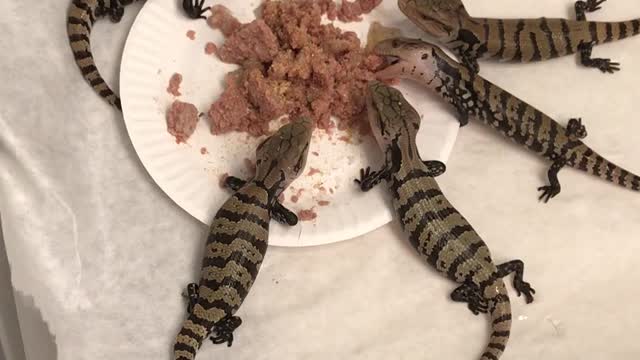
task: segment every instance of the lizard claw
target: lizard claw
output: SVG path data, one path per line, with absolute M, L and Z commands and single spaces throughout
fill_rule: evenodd
M 239 327 L 242 323 L 241 318 L 236 316 L 227 316 L 219 322 L 215 324 L 213 330 L 216 334 L 216 336 L 211 336 L 210 339 L 214 344 L 221 344 L 227 342 L 228 347 L 232 346 L 233 340 L 234 340 L 233 331 Z
M 560 192 L 560 188 L 558 187 L 553 186 L 550 185 L 548 186 L 539 187 L 538 190 L 544 192 L 540 195 L 539 200 L 543 200 L 546 203 L 551 199 L 558 195 Z
M 526 303 L 528 304 L 532 302 L 533 302 L 533 294 L 535 294 L 535 289 L 531 288 L 530 284 L 524 281 L 514 281 L 514 287 L 516 291 L 518 296 L 521 296 L 521 294 L 525 294 Z
M 586 4 L 585 11 L 590 12 L 594 12 L 601 9 L 601 6 L 599 6 L 608 0 L 587 0 Z
M 203 14 L 208 10 L 210 10 L 210 7 L 203 8 L 205 0 L 183 0 L 182 6 L 188 17 L 192 19 L 208 19 Z
M 593 62 L 593 66 L 597 68 L 603 72 L 604 73 L 613 73 L 620 70 L 620 63 L 615 62 L 611 62 L 611 60 L 609 59 L 598 58 L 592 60 Z

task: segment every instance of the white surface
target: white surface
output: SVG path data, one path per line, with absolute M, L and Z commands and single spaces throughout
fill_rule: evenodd
M 204 54 L 205 43 L 212 42 L 222 46 L 224 38 L 220 32 L 212 30 L 204 21 L 194 22 L 183 16 L 180 0 L 156 0 L 145 4 L 133 25 L 124 50 L 120 80 L 124 119 L 134 147 L 146 169 L 162 190 L 186 211 L 207 225 L 231 192 L 218 186 L 220 177 L 226 173 L 244 177 L 248 176 L 243 159 L 255 160 L 255 148 L 263 138 L 248 138 L 246 134 L 232 133 L 212 137 L 206 117 L 201 119 L 194 134 L 186 144 L 176 144 L 175 138 L 167 132 L 165 112 L 176 98 L 165 91 L 173 73 L 182 73 L 183 79 L 179 100 L 195 104 L 201 112 L 207 112 L 211 104 L 222 93 L 225 74 L 239 67 L 221 62 L 217 57 Z M 392 211 L 385 189 L 380 187 L 364 195 L 353 182 L 360 169 L 372 164 L 378 166 L 380 153 L 373 137 L 353 134 L 353 144 L 337 140 L 343 136 L 349 136 L 347 132 L 338 131 L 330 138 L 325 131 L 316 130 L 312 140 L 305 172 L 285 192 L 284 205 L 295 212 L 313 208 L 318 215 L 313 221 L 301 221 L 293 228 L 274 222 L 270 230 L 270 244 L 280 246 L 314 246 L 350 239 L 367 233 L 391 221 Z M 420 151 L 424 158 L 446 161 L 454 144 L 459 127 L 450 117 L 444 105 L 436 99 L 423 101 L 429 90 L 406 83 L 401 89 L 420 113 L 430 112 L 430 121 L 425 123 L 419 134 Z M 364 47 L 370 23 L 376 20 L 387 26 L 394 26 L 404 19 L 394 2 L 386 2 L 358 23 L 333 23 L 338 27 L 358 33 Z M 227 2 L 216 1 L 209 4 L 224 3 L 244 24 L 254 20 L 255 3 L 247 1 Z M 415 28 L 404 22 L 401 28 L 405 34 L 420 34 Z M 196 31 L 195 41 L 185 35 L 190 30 Z M 304 189 L 295 204 L 290 197 Z M 318 200 L 331 201 L 329 206 L 318 206 Z M 317 169 L 322 173 L 308 176 L 310 168 Z M 201 148 L 208 148 L 208 154 L 201 154 Z M 322 155 L 314 157 L 313 151 Z
M 0 68 L 0 206 L 13 283 L 18 291 L 33 298 L 56 341 L 59 360 L 92 359 L 148 360 L 170 359 L 170 349 L 184 315 L 184 304 L 179 295 L 186 283 L 195 279 L 207 228 L 178 207 L 151 181 L 131 146 L 122 119 L 87 87 L 73 64 L 64 33 L 64 12 L 69 1 L 60 0 L 53 6 L 43 6 L 34 11 L 33 4 L 19 1 L 0 1 L 3 29 Z M 600 359 L 633 360 L 640 358 L 639 268 L 640 196 L 568 168 L 560 173 L 564 192 L 549 204 L 538 204 L 536 188 L 543 183 L 548 164 L 473 122 L 461 133 L 440 183 L 447 195 L 485 238 L 497 262 L 520 258 L 526 262 L 525 277 L 537 290 L 535 303 L 527 305 L 511 291 L 514 314 L 513 334 L 503 359 L 533 360 Z M 393 224 L 348 242 L 313 248 L 270 248 L 257 282 L 239 314 L 244 320 L 232 348 L 204 344 L 197 359 L 264 359 L 305 360 L 348 359 L 477 359 L 488 338 L 487 318 L 473 316 L 463 305 L 450 302 L 448 295 L 455 285 L 434 272 L 415 254 Z M 532 65 L 502 65 L 483 63 L 483 75 L 560 120 L 581 115 L 589 131 L 588 143 L 609 159 L 640 173 L 640 124 L 638 120 L 640 38 L 598 47 L 594 54 L 620 60 L 624 71 L 612 76 L 579 67 L 573 57 Z M 497 16 L 567 16 L 573 2 L 550 0 L 486 0 L 465 1 L 473 14 Z M 129 10 L 121 27 L 99 22 L 93 38 L 98 66 L 113 84 L 126 31 L 135 13 Z M 635 0 L 608 1 L 594 19 L 623 19 L 640 14 Z M 38 348 L 43 340 L 34 335 L 23 337 L 26 348 Z

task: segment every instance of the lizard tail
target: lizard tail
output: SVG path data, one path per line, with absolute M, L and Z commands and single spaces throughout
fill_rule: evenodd
M 484 353 L 483 353 L 480 360 L 498 360 L 501 356 L 505 349 L 510 335 L 511 321 L 512 318 L 510 300 L 503 279 L 499 278 L 490 286 L 486 288 L 489 296 L 489 308 L 491 319 L 491 325 L 492 331 L 489 342 Z
M 174 360 L 194 360 L 197 352 L 212 327 L 213 323 L 209 324 L 208 321 L 198 317 L 193 311 L 185 321 L 181 329 L 176 338 L 173 350 L 174 350 Z
M 103 97 L 107 102 L 121 111 L 121 103 L 120 99 L 108 86 L 96 67 L 91 49 L 90 38 L 92 27 L 96 19 L 96 14 L 99 2 L 95 0 L 73 0 L 68 12 L 67 26 L 67 30 L 70 46 L 77 64 L 84 78 L 99 96 Z
M 590 34 L 590 38 L 598 44 L 601 44 L 620 40 L 640 34 L 640 19 L 635 19 L 633 20 L 618 22 L 596 22 L 594 21 L 588 22 L 588 30 Z
M 573 167 L 599 177 L 610 182 L 635 191 L 640 191 L 640 177 L 607 160 L 583 144 L 577 153 L 580 154 L 575 161 L 570 161 L 569 164 Z

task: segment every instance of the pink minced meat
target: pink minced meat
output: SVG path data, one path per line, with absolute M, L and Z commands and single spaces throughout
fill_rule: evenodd
M 210 55 L 216 54 L 218 49 L 217 48 L 216 44 L 212 42 L 207 42 L 205 46 L 205 54 Z
M 341 129 L 354 129 L 365 135 L 367 128 L 365 94 L 368 81 L 375 79 L 374 73 L 384 62 L 382 58 L 366 52 L 361 46 L 361 41 L 354 32 L 344 31 L 330 24 L 321 24 L 323 14 L 334 16 L 360 14 L 370 11 L 379 4 L 380 0 L 360 0 L 355 3 L 346 3 L 339 10 L 333 0 L 297 0 L 279 1 L 265 0 L 261 6 L 261 18 L 243 25 L 231 34 L 217 52 L 223 61 L 237 63 L 241 67 L 233 75 L 234 81 L 227 80 L 224 92 L 212 105 L 209 111 L 212 133 L 219 134 L 231 131 L 246 132 L 255 137 L 268 134 L 269 122 L 285 115 L 292 117 L 308 116 L 313 119 L 317 127 L 328 132 L 337 127 Z M 227 22 L 232 22 L 230 13 L 219 8 L 216 13 L 223 14 Z M 334 123 L 332 116 L 338 118 L 338 124 Z
M 298 211 L 297 215 L 300 221 L 311 221 L 317 218 L 317 213 L 313 210 L 316 210 L 313 208 L 311 209 L 306 209 Z
M 179 90 L 182 80 L 182 75 L 179 73 L 174 73 L 170 79 L 169 84 L 167 88 L 167 92 L 172 95 L 177 96 L 181 96 L 181 94 Z
M 195 131 L 198 120 L 198 111 L 195 105 L 175 100 L 167 112 L 166 117 L 168 132 L 175 137 L 177 143 L 185 142 Z
M 337 15 L 339 20 L 345 22 L 360 21 L 362 20 L 361 15 L 367 14 L 377 7 L 383 0 L 357 0 L 353 1 L 347 0 L 342 0 L 342 5 Z
M 211 16 L 207 20 L 208 25 L 212 28 L 221 30 L 221 31 L 226 38 L 230 36 L 239 29 L 242 25 L 231 13 L 227 8 L 222 5 L 214 5 L 211 9 Z
M 270 29 L 263 20 L 257 19 L 250 23 L 242 26 L 239 30 L 235 31 L 225 42 L 218 52 L 219 58 L 225 62 L 239 64 L 249 59 L 263 62 L 268 62 L 272 61 L 279 51 L 279 47 L 277 39 Z

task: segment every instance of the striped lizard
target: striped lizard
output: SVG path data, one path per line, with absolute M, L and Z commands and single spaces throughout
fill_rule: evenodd
M 591 58 L 593 46 L 640 34 L 640 19 L 617 22 L 605 22 L 587 21 L 586 13 L 597 11 L 606 0 L 597 0 L 575 1 L 576 20 L 569 20 L 560 18 L 500 19 L 472 17 L 465 8 L 461 0 L 398 0 L 398 7 L 412 22 L 429 35 L 439 44 L 454 52 L 464 64 L 475 72 L 479 70 L 478 59 L 497 59 L 503 61 L 531 62 L 551 59 L 572 54 L 579 53 L 581 64 L 587 67 L 597 68 L 603 72 L 612 73 L 620 69 L 619 64 L 603 58 Z
M 90 36 L 94 24 L 97 19 L 108 15 L 113 23 L 119 23 L 124 14 L 124 7 L 140 0 L 73 0 L 68 10 L 67 17 L 67 32 L 70 46 L 77 65 L 83 77 L 98 95 L 103 98 L 112 106 L 121 111 L 121 100 L 107 84 L 97 69 L 91 48 Z M 188 17 L 195 19 L 201 18 L 206 19 L 202 14 L 210 8 L 203 8 L 204 0 L 183 0 L 183 9 Z
M 193 360 L 204 339 L 212 333 L 217 333 L 211 340 L 217 344 L 227 342 L 230 347 L 233 340 L 233 332 L 241 323 L 240 317 L 233 316 L 248 294 L 256 278 L 267 249 L 270 218 L 292 226 L 298 222 L 297 216 L 278 202 L 278 197 L 302 172 L 306 165 L 308 150 L 314 126 L 309 118 L 301 118 L 282 127 L 258 146 L 256 152 L 256 175 L 248 182 L 235 177 L 227 177 L 226 185 L 236 192 L 223 204 L 214 217 L 205 247 L 199 284 L 188 284 L 187 295 L 189 301 L 188 316 L 177 336 L 174 348 L 174 359 L 179 360 Z
M 375 75 L 380 79 L 405 78 L 419 82 L 434 91 L 455 108 L 461 126 L 466 125 L 473 116 L 513 141 L 553 162 L 548 172 L 549 185 L 537 188 L 541 193 L 540 198 L 547 202 L 559 194 L 561 189 L 557 174 L 563 167 L 568 166 L 584 171 L 621 186 L 636 191 L 640 191 L 640 177 L 605 159 L 581 141 L 588 135 L 581 119 L 570 119 L 566 128 L 542 112 L 475 73 L 445 54 L 439 47 L 418 39 L 396 38 L 379 42 L 374 49 L 375 53 L 387 57 L 389 64 Z
M 443 194 L 434 178 L 445 172 L 446 166 L 438 161 L 422 161 L 416 146 L 416 137 L 421 121 L 420 116 L 398 90 L 376 81 L 369 83 L 367 99 L 369 121 L 377 142 L 385 156 L 385 162 L 381 170 L 372 172 L 370 168 L 361 169 L 360 178 L 356 180 L 362 191 L 368 191 L 384 180 L 390 189 L 396 214 L 413 247 L 435 269 L 460 285 L 451 294 L 452 301 L 465 302 L 473 314 L 490 313 L 492 332 L 488 345 L 482 355 L 481 360 L 498 360 L 504 351 L 509 338 L 512 318 L 509 295 L 502 278 L 515 272 L 513 284 L 519 296 L 524 293 L 527 303 L 532 303 L 535 290 L 523 279 L 524 265 L 521 260 L 515 260 L 496 266 L 492 260 L 488 247 L 468 222 L 450 203 Z

